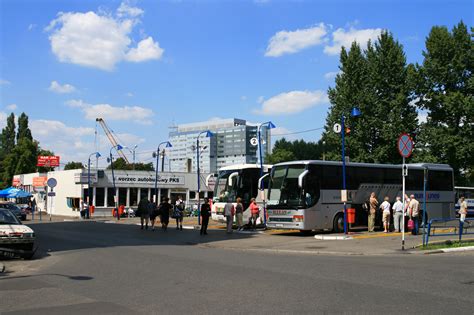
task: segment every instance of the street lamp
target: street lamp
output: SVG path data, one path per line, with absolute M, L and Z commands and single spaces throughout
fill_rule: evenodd
M 196 146 L 196 154 L 197 174 L 198 194 L 198 225 L 202 224 L 201 223 L 200 218 L 200 167 L 200 163 L 199 159 L 200 153 L 199 139 L 202 134 L 205 134 L 205 138 L 209 138 L 215 135 L 209 130 L 207 130 L 199 133 L 197 137 Z
M 345 194 L 345 197 L 343 202 L 344 204 L 344 234 L 347 234 L 347 209 L 346 205 L 347 201 L 346 180 L 346 172 L 345 151 L 345 117 L 343 113 L 341 116 L 341 129 L 342 151 L 342 168 L 343 186 L 343 190 Z M 357 117 L 361 115 L 361 111 L 358 108 L 354 107 L 351 111 L 351 117 Z
M 261 127 L 266 126 L 268 130 L 269 129 L 273 129 L 277 127 L 270 121 L 268 121 L 260 124 L 257 131 L 258 145 L 259 150 L 260 168 L 260 179 L 263 175 L 263 165 L 262 150 L 261 131 Z M 265 197 L 263 201 L 264 203 L 263 207 L 264 215 L 264 226 L 266 226 L 266 214 Z M 263 191 L 264 189 L 263 185 L 263 181 L 261 181 L 261 185 L 260 190 Z
M 135 170 L 135 158 L 136 154 L 135 156 L 136 149 L 138 146 L 139 145 L 135 145 L 132 150 L 133 154 L 132 157 L 133 155 L 133 170 Z
M 155 189 L 154 200 L 157 207 L 158 207 L 158 193 L 157 188 L 158 174 L 159 162 L 159 158 L 160 146 L 165 143 L 165 147 L 168 148 L 172 147 L 171 143 L 168 141 L 164 141 L 159 144 L 156 152 L 153 152 L 153 157 L 156 157 L 156 161 L 155 178 Z
M 119 151 L 123 149 L 123 148 L 124 147 L 119 144 L 115 145 L 116 146 L 111 147 L 110 152 L 109 151 L 110 158 L 108 158 L 108 162 L 110 162 L 111 166 L 112 176 L 114 192 L 114 199 L 115 207 L 114 211 L 117 211 L 117 220 L 120 220 L 120 217 L 118 209 L 118 204 L 116 188 L 115 181 L 113 164 L 112 151 L 115 147 L 116 151 Z
M 86 218 L 89 219 L 90 217 L 90 213 L 91 201 L 93 197 L 92 191 L 91 189 L 90 170 L 90 161 L 92 156 L 95 155 L 97 160 L 101 155 L 99 152 L 93 152 L 95 153 L 91 153 L 88 158 L 88 203 L 87 201 L 88 206 L 86 210 Z

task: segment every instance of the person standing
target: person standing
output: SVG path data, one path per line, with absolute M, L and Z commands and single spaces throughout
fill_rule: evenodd
M 374 232 L 375 220 L 376 213 L 379 204 L 375 194 L 375 192 L 372 192 L 370 196 L 369 203 L 368 225 L 368 232 Z
M 160 217 L 160 221 L 162 226 L 162 230 L 167 231 L 167 227 L 169 223 L 169 219 L 171 208 L 172 208 L 170 203 L 169 202 L 169 198 L 165 197 L 159 207 Z
M 382 210 L 382 220 L 384 228 L 384 233 L 388 233 L 390 230 L 390 207 L 389 198 L 390 197 L 386 196 L 380 207 Z
M 253 229 L 254 231 L 256 228 L 256 223 L 259 216 L 260 210 L 259 206 L 257 205 L 255 197 L 250 200 L 250 209 L 251 215 L 250 222 Z
M 403 205 L 401 201 L 401 197 L 397 196 L 396 198 L 396 202 L 394 204 L 392 208 L 394 217 L 394 226 L 395 232 L 401 232 L 403 225 Z
M 144 199 L 141 199 L 138 205 L 138 210 L 140 214 L 141 230 L 143 230 L 144 228 L 144 222 L 145 224 L 145 228 L 147 231 L 148 230 L 149 218 L 150 218 L 149 205 L 149 200 L 146 198 L 142 198 Z
M 183 221 L 185 205 L 183 200 L 181 196 L 178 196 L 178 197 L 175 204 L 174 211 L 174 216 L 176 220 L 176 229 L 179 230 L 183 230 Z
M 201 205 L 201 213 L 200 211 L 201 217 L 201 224 L 200 235 L 208 235 L 207 231 L 210 215 L 211 217 L 211 209 L 208 198 L 204 198 L 204 203 L 205 204 Z
M 244 212 L 242 201 L 240 197 L 239 196 L 236 200 L 235 212 L 237 224 L 238 231 L 244 230 L 243 229 L 243 210 Z
M 36 210 L 36 202 L 35 197 L 32 196 L 30 200 L 29 204 L 31 211 L 33 221 L 34 219 L 34 214 Z
M 465 221 L 467 213 L 468 207 L 467 202 L 464 197 L 465 196 L 462 196 L 459 201 L 460 207 L 459 213 L 460 215 L 460 221 L 463 222 Z
M 158 209 L 155 203 L 151 202 L 149 202 L 149 206 L 150 224 L 153 231 L 155 230 L 155 225 L 156 219 L 158 215 Z
M 226 218 L 227 228 L 227 233 L 232 233 L 233 218 L 234 214 L 235 211 L 234 206 L 230 200 L 230 198 L 228 198 L 224 207 L 224 214 Z
M 419 221 L 418 223 L 419 211 L 419 204 L 418 200 L 416 200 L 414 194 L 410 195 L 409 209 L 410 219 L 412 219 L 414 222 L 414 229 L 412 230 L 412 234 L 414 235 L 418 235 L 418 229 Z

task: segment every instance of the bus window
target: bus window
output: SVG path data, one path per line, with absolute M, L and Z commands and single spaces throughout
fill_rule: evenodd
M 445 171 L 429 170 L 428 173 L 428 185 L 427 189 L 430 191 L 452 191 L 453 189 L 453 176 L 451 171 Z
M 320 180 L 319 169 L 314 165 L 309 165 L 309 172 L 306 176 L 304 180 L 304 192 L 305 204 L 307 208 L 314 206 L 318 201 L 320 197 L 320 191 L 319 178 Z

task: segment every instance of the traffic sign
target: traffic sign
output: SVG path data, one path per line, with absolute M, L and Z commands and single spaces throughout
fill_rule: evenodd
M 412 154 L 413 148 L 413 141 L 409 134 L 403 133 L 399 138 L 397 143 L 397 147 L 399 152 L 402 157 L 407 158 Z
M 52 197 L 56 196 L 56 192 L 48 192 L 48 196 L 51 197 Z
M 334 124 L 333 129 L 334 132 L 336 133 L 340 133 L 342 129 L 341 125 L 339 123 L 335 123 L 337 124 Z
M 54 178 L 49 178 L 47 181 L 47 185 L 51 188 L 52 188 L 56 187 L 57 183 L 57 180 Z
M 257 146 L 258 144 L 258 139 L 255 137 L 254 137 L 250 139 L 250 142 L 252 146 Z

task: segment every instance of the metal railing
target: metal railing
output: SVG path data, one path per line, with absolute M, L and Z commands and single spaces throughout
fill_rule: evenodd
M 442 236 L 455 236 L 461 241 L 463 235 L 470 234 L 474 234 L 474 221 L 470 220 L 461 221 L 457 218 L 450 218 L 446 219 L 440 218 L 434 218 L 429 221 L 426 237 L 426 245 L 428 245 L 429 239 L 431 235 L 431 237 Z

